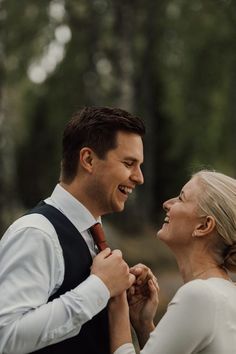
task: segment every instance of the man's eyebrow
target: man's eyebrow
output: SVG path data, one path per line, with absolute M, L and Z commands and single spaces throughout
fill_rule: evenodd
M 132 157 L 127 156 L 123 158 L 126 160 L 137 161 L 137 159 L 133 157 Z
M 124 157 L 124 160 L 128 161 L 127 160 L 129 161 L 136 162 L 137 162 L 141 164 L 143 163 L 143 159 L 142 161 L 140 161 L 136 158 L 127 156 L 128 157 Z

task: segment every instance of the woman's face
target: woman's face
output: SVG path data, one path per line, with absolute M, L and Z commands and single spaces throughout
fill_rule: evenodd
M 181 191 L 179 196 L 168 200 L 164 202 L 163 207 L 166 212 L 166 216 L 162 227 L 157 233 L 160 239 L 170 246 L 187 245 L 193 240 L 193 233 L 195 229 L 200 223 L 202 219 L 199 215 L 197 204 L 197 196 L 201 192 L 200 188 L 198 184 L 197 178 L 192 178 L 189 182 L 185 184 Z

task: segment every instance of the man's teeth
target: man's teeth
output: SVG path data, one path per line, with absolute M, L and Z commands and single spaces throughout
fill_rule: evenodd
M 127 194 L 129 193 L 130 195 L 132 192 L 132 188 L 131 188 L 124 186 L 119 186 L 119 189 L 123 192 Z
M 165 217 L 164 221 L 165 223 L 169 223 L 169 217 Z

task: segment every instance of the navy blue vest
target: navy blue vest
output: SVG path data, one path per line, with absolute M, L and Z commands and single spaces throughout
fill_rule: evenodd
M 87 245 L 82 236 L 71 222 L 57 209 L 41 201 L 41 203 L 27 213 L 29 214 L 36 213 L 44 215 L 52 224 L 56 230 L 63 253 L 65 265 L 65 273 L 63 283 L 56 293 L 48 299 L 48 302 L 58 297 L 68 291 L 74 288 L 86 279 L 90 273 L 90 267 L 92 263 L 92 258 Z M 56 344 L 51 345 L 34 352 L 34 353 L 51 354 L 108 354 L 110 353 L 109 333 L 107 309 L 104 309 L 91 320 L 84 324 L 77 336 L 70 338 Z

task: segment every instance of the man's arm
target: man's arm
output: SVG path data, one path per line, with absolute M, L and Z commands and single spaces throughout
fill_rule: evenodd
M 82 325 L 103 309 L 109 300 L 110 293 L 118 293 L 113 284 L 108 285 L 100 278 L 109 279 L 112 268 L 116 270 L 118 278 L 122 274 L 118 283 L 122 283 L 122 289 L 129 285 L 129 276 L 124 270 L 125 266 L 122 261 L 120 256 L 115 255 L 109 259 L 109 267 L 103 267 L 97 277 L 95 269 L 92 275 L 74 289 L 51 301 L 47 302 L 57 283 L 59 261 L 55 254 L 55 246 L 52 242 L 51 237 L 40 230 L 30 228 L 7 234 L 1 242 L 0 255 L 0 337 L 0 352 L 9 353 L 27 353 L 66 339 L 78 334 Z M 100 269 L 106 260 L 106 251 L 105 254 L 101 253 L 95 261 Z

